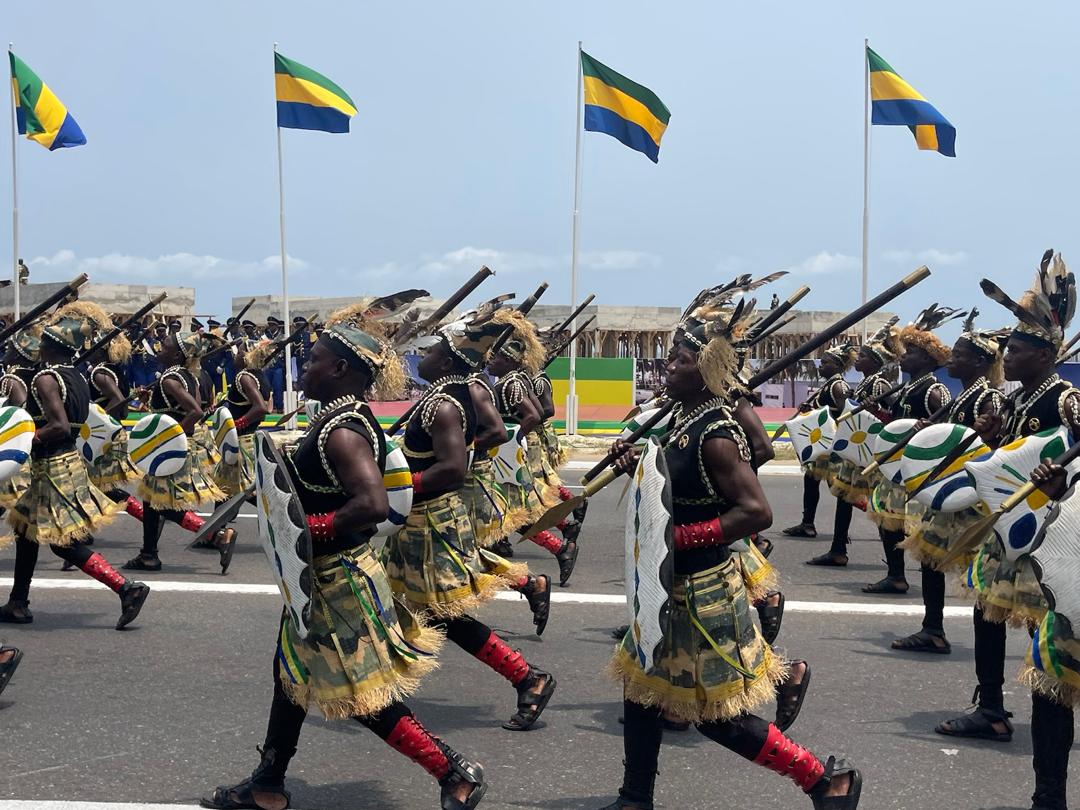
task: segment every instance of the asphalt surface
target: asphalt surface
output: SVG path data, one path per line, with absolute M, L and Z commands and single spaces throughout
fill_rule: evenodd
M 269 705 L 278 603 L 275 594 L 234 592 L 270 582 L 252 518 L 240 518 L 241 543 L 228 576 L 219 577 L 215 554 L 187 550 L 188 534 L 170 525 L 160 544 L 165 570 L 143 578 L 161 584 L 129 631 L 114 632 L 119 600 L 106 590 L 55 587 L 88 582 L 81 572 L 60 572 L 60 561 L 43 549 L 31 602 L 37 620 L 30 626 L 0 625 L 0 638 L 23 649 L 27 657 L 0 700 L 0 809 L 33 807 L 49 799 L 66 808 L 72 801 L 193 804 L 217 784 L 240 782 L 257 762 Z M 912 590 L 908 597 L 870 597 L 858 589 L 883 574 L 874 527 L 858 513 L 853 524 L 852 563 L 845 569 L 808 568 L 803 561 L 827 548 L 833 499 L 823 496 L 816 541 L 782 538 L 779 530 L 800 520 L 801 477 L 768 475 L 763 480 L 775 513 L 773 561 L 790 606 L 777 647 L 787 655 L 811 661 L 813 686 L 791 736 L 820 755 L 847 755 L 864 771 L 863 809 L 966 808 L 1026 810 L 1031 792 L 1029 695 L 1012 679 L 1022 659 L 1027 634 L 1010 632 L 1005 702 L 1015 714 L 1015 740 L 1009 744 L 971 742 L 933 734 L 933 725 L 966 709 L 974 684 L 970 610 L 956 598 L 945 625 L 955 651 L 948 657 L 890 652 L 888 642 L 919 627 L 919 603 L 917 566 L 909 565 Z M 505 732 L 499 724 L 514 712 L 514 692 L 506 682 L 450 644 L 438 669 L 409 703 L 423 723 L 463 753 L 484 763 L 491 787 L 481 808 L 600 808 L 612 800 L 621 778 L 620 689 L 602 675 L 613 645 L 609 630 L 624 621 L 625 607 L 611 601 L 622 592 L 622 519 L 618 487 L 610 487 L 591 503 L 576 574 L 559 598 L 585 600 L 557 603 L 543 640 L 532 635 L 528 606 L 520 599 L 491 602 L 478 614 L 538 665 L 556 674 L 560 684 L 541 726 L 527 733 Z M 328 722 L 311 715 L 288 775 L 295 808 L 420 810 L 438 807 L 438 788 L 427 775 L 354 722 Z M 744 807 L 765 810 L 811 807 L 791 782 L 743 760 L 693 731 L 665 735 L 656 798 L 658 808 Z M 124 516 L 95 546 L 117 565 L 138 551 L 139 526 Z M 526 543 L 517 554 L 538 572 L 556 573 L 553 557 Z M 14 554 L 9 549 L 0 555 L 0 590 L 6 591 Z M 183 592 L 177 581 L 224 587 L 222 592 Z M 1080 805 L 1080 777 L 1075 775 L 1070 797 Z

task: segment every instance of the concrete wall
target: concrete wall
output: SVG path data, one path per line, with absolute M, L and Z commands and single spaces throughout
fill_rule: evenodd
M 111 314 L 132 314 L 147 303 L 154 296 L 164 291 L 169 295 L 157 312 L 171 317 L 175 316 L 184 319 L 191 317 L 195 301 L 195 292 L 194 288 L 155 285 L 102 284 L 89 282 L 79 289 L 79 299 L 95 303 Z M 23 313 L 45 300 L 64 286 L 63 282 L 24 285 L 20 287 L 20 308 Z M 14 288 L 10 286 L 0 288 L 0 315 L 10 317 L 14 310 Z

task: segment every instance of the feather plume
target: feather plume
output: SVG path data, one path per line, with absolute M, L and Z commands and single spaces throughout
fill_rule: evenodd
M 941 307 L 935 302 L 919 313 L 910 326 L 918 330 L 928 332 L 935 330 L 948 321 L 964 317 L 967 313 L 956 308 Z
M 893 327 L 899 322 L 899 316 L 893 315 L 888 319 L 884 325 L 868 338 L 867 344 L 884 344 L 891 338 Z

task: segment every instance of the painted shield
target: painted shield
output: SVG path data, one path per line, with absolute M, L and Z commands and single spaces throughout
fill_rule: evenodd
M 1064 452 L 1070 444 L 1068 431 L 1063 427 L 1027 436 L 1005 445 L 990 454 L 964 465 L 973 478 L 980 498 L 991 511 L 996 511 L 1003 501 L 1028 481 L 1031 473 L 1042 461 L 1052 459 Z M 1007 560 L 1014 561 L 1032 550 L 1040 528 L 1048 515 L 1050 500 L 1042 491 L 1036 490 L 1009 512 L 1000 516 L 993 530 L 1002 544 Z M 1068 468 L 1070 478 L 1080 472 L 1080 462 L 1073 462 Z
M 309 634 L 312 606 L 311 602 L 313 582 L 312 559 L 312 543 L 306 517 L 285 467 L 284 460 L 267 433 L 261 432 L 255 436 L 256 466 L 255 479 L 260 541 L 288 613 L 298 635 L 305 639 Z
M 397 533 L 404 524 L 412 506 L 413 498 L 412 475 L 404 452 L 395 440 L 387 435 L 386 440 L 387 454 L 383 482 L 388 494 L 389 506 L 389 517 L 379 525 L 375 536 L 385 538 Z
M 239 461 L 239 438 L 232 413 L 229 408 L 222 406 L 215 411 L 212 418 L 212 431 L 215 445 L 220 453 L 223 462 L 228 465 L 236 465 Z
M 488 451 L 492 458 L 497 482 L 501 484 L 512 484 L 518 486 L 528 486 L 531 481 L 531 476 L 527 471 L 527 440 L 520 430 L 520 425 L 506 425 L 510 440 Z
M 922 485 L 929 473 L 962 443 L 974 435 L 974 431 L 962 425 L 946 423 L 930 425 L 916 434 L 905 448 L 901 464 L 901 476 L 903 484 L 908 493 L 912 493 Z M 971 446 L 935 479 L 933 483 L 915 496 L 915 500 L 927 507 L 942 512 L 956 512 L 976 505 L 980 500 L 973 481 L 963 464 L 987 454 L 987 448 L 977 437 Z
M 837 424 L 832 450 L 840 457 L 862 468 L 873 462 L 872 446 L 874 440 L 884 425 L 879 419 L 868 411 L 860 411 L 849 418 Z M 845 412 L 853 411 L 858 405 L 856 401 L 848 400 Z
M 188 450 L 188 439 L 181 425 L 173 418 L 165 414 L 148 414 L 139 420 L 133 428 L 129 437 L 129 452 L 132 462 L 143 472 L 149 475 L 159 477 L 167 477 L 176 473 L 182 469 Z
M 625 441 L 630 437 L 630 435 L 653 416 L 655 412 L 655 407 L 648 410 L 643 411 L 628 421 L 619 438 Z M 667 432 L 671 418 L 670 414 L 659 421 L 641 440 L 643 442 L 651 437 L 658 437 Z
M 784 422 L 795 452 L 796 458 L 802 464 L 809 463 L 829 454 L 832 450 L 837 427 L 826 406 Z
M 118 421 L 105 412 L 101 406 L 95 403 L 90 403 L 86 422 L 79 427 L 79 434 L 76 440 L 77 450 L 84 460 L 89 464 L 94 464 L 101 460 L 111 449 L 116 436 L 124 428 Z
M 673 560 L 672 549 L 674 533 L 671 488 L 664 456 L 655 439 L 650 439 L 644 446 L 628 492 L 625 528 L 625 585 L 629 622 L 639 664 L 647 674 L 653 669 L 655 661 L 662 653 L 670 624 L 673 580 Z
M 13 406 L 2 406 L 0 410 L 0 483 L 5 482 L 14 476 L 29 458 L 35 428 L 32 417 L 23 409 Z
M 884 454 L 894 447 L 916 423 L 917 419 L 897 419 L 882 427 L 874 441 L 873 452 L 876 459 L 880 461 L 879 468 L 884 478 L 898 484 L 901 480 L 901 472 L 900 468 L 903 452 L 890 454 L 887 458 L 883 458 Z

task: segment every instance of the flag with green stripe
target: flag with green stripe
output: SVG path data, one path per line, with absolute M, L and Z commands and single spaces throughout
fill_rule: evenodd
M 275 52 L 275 90 L 277 106 L 277 121 L 279 127 L 324 131 L 334 133 L 345 133 L 349 131 L 349 119 L 358 112 L 352 100 L 342 88 L 328 78 L 304 65 L 289 59 Z

